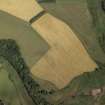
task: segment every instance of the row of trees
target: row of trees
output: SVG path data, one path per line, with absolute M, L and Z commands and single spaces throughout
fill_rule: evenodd
M 45 97 L 50 94 L 52 94 L 51 90 L 49 93 L 47 90 L 45 90 L 41 87 L 40 86 L 37 82 L 38 81 L 33 80 L 32 76 L 31 76 L 32 74 L 30 72 L 28 67 L 24 61 L 19 50 L 19 48 L 14 40 L 8 39 L 4 40 L 0 40 L 0 56 L 3 56 L 14 68 L 20 77 L 28 93 L 28 94 L 32 99 L 35 104 L 36 105 L 53 105 L 51 104 L 50 103 L 46 101 Z

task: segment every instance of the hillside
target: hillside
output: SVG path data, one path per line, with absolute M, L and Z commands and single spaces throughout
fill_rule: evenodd
M 25 88 L 26 91 L 28 96 L 29 96 L 29 100 L 31 97 L 32 102 L 36 105 L 46 105 L 44 104 L 48 105 L 52 105 L 50 103 L 50 100 L 47 100 L 47 97 L 55 92 L 57 90 L 54 88 L 55 89 L 51 88 L 47 89 L 49 90 L 45 89 L 47 88 L 41 87 L 40 83 L 38 83 L 38 80 L 34 80 L 34 79 L 31 73 L 29 68 L 26 64 L 22 56 L 21 57 L 21 53 L 17 44 L 14 40 L 10 39 L 4 39 L 0 40 L 0 56 L 7 60 L 10 63 L 14 69 L 14 70 L 18 75 L 18 76 L 20 79 L 22 83 L 23 87 L 22 86 L 23 90 Z M 42 80 L 43 84 L 45 82 L 47 85 L 47 82 L 43 81 Z M 3 97 L 6 98 L 7 98 L 7 96 Z M 17 86 L 16 86 L 17 88 L 19 87 Z M 4 90 L 2 89 L 1 89 L 2 91 Z M 2 93 L 1 96 L 3 96 Z M 12 99 L 11 102 L 13 102 Z M 12 71 L 11 74 L 12 76 Z M 4 76 L 3 79 L 5 76 L 4 74 Z M 6 84 L 7 85 L 8 85 L 8 83 Z M 2 88 L 1 85 L 0 87 Z M 21 91 L 17 92 L 18 93 Z M 6 94 L 8 94 L 7 92 Z M 3 83 L 5 84 L 4 82 Z
M 24 104 L 25 105 L 30 105 L 28 104 L 34 105 L 31 99 L 28 95 L 23 85 L 23 84 L 16 71 L 13 67 L 4 57 L 0 56 L 0 100 L 2 100 L 4 104 L 5 105 L 9 105 L 7 104 L 12 105 L 20 105 Z
M 39 60 L 39 62 L 32 67 L 32 73 L 42 79 L 47 80 L 48 80 L 54 84 L 60 89 L 65 87 L 74 77 L 83 73 L 83 72 L 95 70 L 93 69 L 97 67 L 96 63 L 92 60 L 90 56 L 85 49 L 84 45 L 83 45 L 74 32 L 67 24 L 51 15 L 48 12 L 41 17 L 35 21 L 32 25 L 35 30 L 43 37 L 48 44 L 49 44 L 50 48 L 46 54 Z M 81 58 L 81 63 L 80 61 Z
M 56 0 L 56 3 L 50 3 L 44 2 L 39 4 L 42 5 L 43 8 L 51 14 L 59 19 L 60 19 L 65 22 L 65 23 L 69 25 L 69 26 L 80 40 L 87 50 L 87 51 L 92 58 L 96 61 L 98 60 L 99 61 L 104 63 L 105 61 L 105 55 L 100 47 L 100 46 L 98 42 L 97 35 L 96 35 L 97 33 L 93 26 L 92 25 L 92 19 L 91 14 L 88 8 L 88 4 L 87 1 L 89 2 L 89 0 L 60 0 Z M 94 6 L 96 1 L 95 0 L 91 0 L 89 5 L 92 6 Z M 95 10 L 94 8 L 93 11 L 99 10 L 98 5 Z M 102 17 L 102 15 L 98 15 L 101 17 Z M 102 14 L 100 11 L 99 14 Z M 92 16 L 95 17 L 97 16 Z M 91 6 L 90 8 L 92 8 Z M 94 38 L 94 42 L 93 40 Z
M 16 41 L 20 47 L 21 52 L 23 57 L 25 60 L 27 64 L 30 68 L 47 52 L 49 48 L 48 42 L 47 44 L 46 41 L 41 37 L 39 33 L 38 33 L 32 28 L 28 22 L 24 21 L 23 20 L 12 15 L 7 13 L 7 12 L 0 10 L 0 39 L 12 39 Z M 1 2 L 0 4 L 1 6 Z
M 3 103 L 9 105 L 104 105 L 105 103 L 105 48 L 104 43 L 105 45 L 104 14 L 104 2 L 101 2 L 101 0 L 57 0 L 57 2 L 49 2 L 45 0 L 44 2 L 40 2 L 45 9 L 46 7 L 46 11 L 50 12 L 52 14 L 46 13 L 41 17 L 36 20 L 32 25 L 32 26 L 28 23 L 18 18 L 24 18 L 25 14 L 22 14 L 23 11 L 19 12 L 21 15 L 17 18 L 7 13 L 0 11 L 0 57 L 0 104 Z M 42 9 L 39 4 L 35 1 L 36 9 L 36 13 L 39 13 Z M 11 12 L 15 6 L 13 6 L 9 12 Z M 20 37 L 17 35 L 24 35 Z M 30 5 L 34 2 L 30 2 Z M 2 9 L 4 6 L 0 6 Z M 30 10 L 26 12 L 29 13 Z M 17 3 L 21 3 L 20 1 Z

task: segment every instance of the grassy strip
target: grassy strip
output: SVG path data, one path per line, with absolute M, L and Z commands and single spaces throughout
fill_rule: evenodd
M 42 89 L 39 84 L 35 81 L 33 79 L 30 72 L 29 73 L 29 69 L 28 67 L 24 61 L 19 50 L 19 48 L 14 40 L 9 39 L 7 40 L 0 40 L 0 56 L 4 57 L 14 68 L 19 75 L 28 93 L 28 94 L 32 99 L 35 104 L 36 105 L 53 105 L 51 104 L 45 100 L 45 96 L 52 93 Z
M 104 52 L 105 52 L 105 9 L 104 11 L 105 6 L 104 8 L 105 5 L 103 0 L 87 0 L 89 9 L 93 20 L 93 25 L 95 28 L 97 32 L 97 38 L 99 41 L 100 45 Z

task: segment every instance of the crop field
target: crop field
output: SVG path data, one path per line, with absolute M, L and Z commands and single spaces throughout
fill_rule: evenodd
M 32 73 L 42 79 L 47 80 L 48 80 L 53 83 L 59 88 L 62 88 L 66 86 L 74 77 L 83 73 L 84 72 L 95 70 L 93 69 L 96 68 L 96 64 L 95 63 L 88 54 L 84 47 L 80 41 L 77 36 L 68 25 L 49 14 L 46 14 L 39 19 L 32 25 L 35 30 L 45 39 L 50 46 L 50 48 L 46 54 L 44 55 L 42 59 L 41 58 L 33 68 L 32 66 Z M 80 60 L 81 58 L 81 62 Z
M 0 39 L 11 39 L 15 40 L 18 44 L 20 48 L 22 55 L 29 67 L 33 67 L 31 66 L 34 65 L 40 58 L 41 57 L 46 53 L 49 48 L 49 46 L 43 38 L 35 31 L 33 29 L 27 22 L 23 21 L 22 20 L 10 15 L 11 14 L 8 14 L 2 11 L 0 11 Z
M 0 42 L 0 48 L 1 50 L 0 55 L 6 57 L 7 59 L 0 57 L 0 99 L 5 103 L 12 105 L 34 105 L 33 102 L 38 104 L 45 105 L 90 105 L 95 105 L 97 102 L 97 105 L 104 105 L 105 95 L 105 52 L 102 50 L 105 49 L 104 44 L 105 43 L 104 36 L 104 15 L 102 11 L 92 7 L 96 7 L 100 5 L 96 4 L 98 0 L 91 1 L 87 4 L 86 0 L 57 0 L 57 2 L 48 2 L 48 0 L 44 3 L 42 1 L 41 5 L 50 13 L 46 13 L 32 24 L 32 28 L 26 21 L 30 19 L 25 17 L 28 14 L 30 18 L 33 14 L 33 11 L 31 15 L 31 10 L 27 10 L 26 12 L 22 11 L 18 11 L 17 6 L 9 7 L 8 2 L 5 7 L 1 4 L 5 3 L 5 0 L 0 3 L 0 8 L 6 10 L 10 10 L 6 13 L 0 10 L 0 39 L 5 39 Z M 35 14 L 39 13 L 42 9 L 40 5 L 35 1 L 35 5 L 33 1 L 31 2 L 26 1 L 28 2 L 30 7 L 32 5 L 35 10 Z M 97 97 L 95 97 L 91 94 L 93 90 L 97 90 L 101 90 Z M 14 15 L 20 14 L 17 18 L 8 14 L 14 11 L 18 14 L 12 14 Z M 96 12 L 101 15 L 96 16 L 95 14 Z M 22 81 L 18 78 L 20 74 Z M 93 27 L 93 20 L 96 26 Z M 20 20 L 19 18 L 26 20 L 24 21 Z M 99 23 L 95 21 L 100 19 Z M 30 73 L 29 69 L 31 69 L 32 75 Z M 22 2 L 18 1 L 17 5 Z M 7 39 L 14 39 L 12 40 L 6 40 Z M 22 7 L 27 6 L 26 4 Z M 98 38 L 101 37 L 101 40 Z M 17 76 L 16 70 L 18 74 Z M 33 3 L 35 6 L 34 8 Z M 94 5 L 91 4 L 94 3 Z M 93 10 L 90 9 L 93 8 Z
M 43 8 L 51 14 L 59 19 L 63 20 L 66 24 L 68 24 L 71 29 L 73 30 L 76 35 L 81 41 L 85 47 L 92 58 L 96 61 L 105 62 L 105 55 L 100 47 L 99 43 L 98 45 L 97 34 L 95 30 L 92 25 L 92 18 L 89 11 L 88 6 L 87 0 L 56 0 L 57 3 L 40 3 L 40 6 L 41 4 Z M 90 4 L 91 5 L 95 5 L 91 3 L 95 1 L 91 1 Z M 93 11 L 95 11 L 94 9 Z

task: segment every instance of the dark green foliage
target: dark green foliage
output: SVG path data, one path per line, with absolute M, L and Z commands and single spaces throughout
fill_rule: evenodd
M 98 96 L 100 97 L 95 98 L 94 96 L 90 95 L 86 95 L 87 92 L 89 94 L 91 90 L 104 88 L 105 86 L 105 64 L 104 67 L 102 63 L 101 65 L 99 64 L 101 66 L 92 72 L 88 72 L 81 75 L 73 79 L 70 83 L 68 87 L 65 88 L 69 90 L 66 90 L 66 94 L 70 94 L 68 93 L 72 92 L 76 93 L 76 96 L 75 97 L 71 97 L 70 95 L 67 96 L 62 98 L 59 103 L 61 103 L 58 105 L 95 105 L 97 102 L 97 105 L 103 105 L 105 104 L 105 92 L 103 92 Z M 103 102 L 104 104 L 102 104 Z
M 41 88 L 39 84 L 34 80 L 33 79 L 31 76 L 31 74 L 28 67 L 24 61 L 19 50 L 19 48 L 14 40 L 8 39 L 6 40 L 0 40 L 0 56 L 4 57 L 14 68 L 16 70 L 20 77 L 23 82 L 24 85 L 29 95 L 32 99 L 35 104 L 36 105 L 52 105 L 46 101 L 45 96 L 49 94 L 50 93 L 45 90 L 42 89 L 44 88 Z M 39 91 L 39 90 L 41 90 L 40 94 Z

